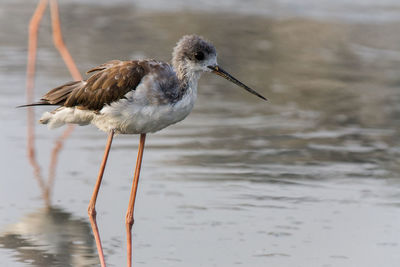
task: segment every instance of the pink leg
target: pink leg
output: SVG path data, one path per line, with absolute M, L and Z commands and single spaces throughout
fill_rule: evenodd
M 59 16 L 58 5 L 56 0 L 50 0 L 50 5 L 51 17 L 53 32 L 53 39 L 55 47 L 57 48 L 69 70 L 74 80 L 82 80 L 82 77 L 78 69 L 63 40 L 62 35 Z
M 130 267 L 132 266 L 132 234 L 131 232 L 134 221 L 133 214 L 134 216 L 134 208 L 136 195 L 139 179 L 142 160 L 145 142 L 146 134 L 140 134 L 140 140 L 138 149 L 138 153 L 136 165 L 133 182 L 130 196 L 129 203 L 126 215 L 126 220 L 127 242 L 127 255 L 128 259 L 127 266 Z
M 95 239 L 100 261 L 102 267 L 106 266 L 101 242 L 96 220 L 96 213 L 95 206 L 102 179 L 107 161 L 112 142 L 114 134 L 114 130 L 111 130 L 109 134 L 104 154 L 103 158 L 96 183 L 89 205 L 88 209 L 88 213 L 91 225 Z

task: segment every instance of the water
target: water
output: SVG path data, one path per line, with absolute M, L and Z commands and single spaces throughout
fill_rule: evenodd
M 153 135 L 148 136 L 135 214 L 134 237 L 134 258 L 135 266 L 375 266 L 398 266 L 400 259 L 400 163 L 400 90 L 400 16 L 395 12 L 399 7 L 398 1 L 386 1 L 377 6 L 371 1 L 339 1 L 329 4 L 309 0 L 303 5 L 293 1 L 256 1 L 242 11 L 224 3 L 224 9 L 216 11 L 211 1 L 202 1 L 200 6 L 189 1 L 183 9 L 172 3 L 165 13 L 157 2 L 132 4 L 120 0 L 116 6 L 96 1 L 97 4 L 61 3 L 60 9 L 65 40 L 81 72 L 108 60 L 147 57 L 169 60 L 172 47 L 182 34 L 196 32 L 213 41 L 219 52 L 219 63 L 238 78 L 270 99 L 267 104 L 217 76 L 206 75 L 200 80 L 198 101 L 191 115 L 184 121 Z M 0 7 L 0 76 L 1 160 L 2 178 L 0 182 L 0 266 L 98 266 L 97 253 L 86 212 L 107 136 L 92 127 L 78 127 L 65 143 L 60 155 L 49 209 L 45 209 L 40 188 L 26 154 L 26 110 L 13 108 L 25 102 L 25 76 L 27 25 L 35 4 L 21 1 L 5 1 Z M 97 206 L 99 227 L 108 266 L 123 266 L 126 260 L 124 220 L 136 156 L 138 136 L 117 136 L 114 141 Z M 49 19 L 46 14 L 40 31 L 37 68 L 36 99 L 48 90 L 71 78 L 52 44 Z M 36 131 L 37 158 L 43 178 L 47 180 L 51 149 L 63 129 L 51 131 L 37 124 Z M 36 118 L 47 109 L 36 108 Z

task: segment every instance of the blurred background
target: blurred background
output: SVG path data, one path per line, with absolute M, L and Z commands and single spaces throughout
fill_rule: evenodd
M 371 0 L 278 0 L 222 1 L 200 0 L 179 1 L 135 0 L 58 1 L 64 39 L 82 75 L 87 69 L 112 59 L 154 58 L 169 61 L 173 46 L 183 34 L 197 33 L 212 41 L 217 48 L 220 65 L 239 79 L 267 97 L 270 102 L 264 102 L 223 79 L 205 73 L 200 81 L 198 99 L 192 114 L 182 122 L 148 137 L 135 213 L 133 258 L 136 266 L 324 266 L 371 266 L 392 267 L 400 265 L 400 2 L 396 0 L 375 1 Z M 30 165 L 26 150 L 26 110 L 14 107 L 25 103 L 25 94 L 28 24 L 38 2 L 22 0 L 3 0 L 0 4 L 0 77 L 1 158 L 0 199 L 0 266 L 98 266 L 97 253 L 87 216 L 87 209 L 106 141 L 106 135 L 91 126 L 76 128 L 60 153 L 50 204 L 47 209 L 36 179 L 38 172 Z M 99 227 L 108 266 L 124 266 L 126 261 L 124 221 L 136 157 L 138 136 L 117 136 L 114 141 L 97 205 Z M 35 99 L 39 99 L 46 91 L 72 79 L 52 42 L 50 17 L 47 9 L 39 31 Z M 37 161 L 42 176 L 47 177 L 54 142 L 65 129 L 50 130 L 37 124 L 35 141 Z M 37 107 L 35 121 L 49 107 Z

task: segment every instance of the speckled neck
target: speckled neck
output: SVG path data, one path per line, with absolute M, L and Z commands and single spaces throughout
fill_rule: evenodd
M 174 57 L 173 57 L 172 61 L 172 65 L 176 73 L 177 77 L 179 81 L 180 94 L 183 95 L 187 92 L 189 88 L 191 88 L 195 90 L 197 90 L 197 84 L 202 72 L 200 71 L 194 71 L 190 68 L 189 64 L 185 64 L 185 60 Z

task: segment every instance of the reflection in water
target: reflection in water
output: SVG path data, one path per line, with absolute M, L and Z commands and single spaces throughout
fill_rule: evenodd
M 34 86 L 35 70 L 36 60 L 37 42 L 38 28 L 42 17 L 46 8 L 47 4 L 47 0 L 41 0 L 38 5 L 33 15 L 29 25 L 28 55 L 27 69 L 26 74 L 26 103 L 32 103 L 34 99 Z M 46 205 L 50 205 L 49 194 L 51 187 L 49 188 L 46 184 L 41 173 L 41 169 L 39 164 L 36 158 L 35 137 L 35 115 L 34 108 L 28 106 L 27 111 L 27 156 L 30 163 L 33 168 L 34 176 L 42 192 L 42 196 L 46 204 Z
M 36 156 L 35 141 L 35 114 L 32 107 L 27 107 L 27 155 L 34 172 L 34 176 L 42 192 L 42 197 L 47 207 L 29 215 L 18 223 L 8 228 L 0 237 L 0 243 L 2 247 L 18 251 L 17 257 L 18 261 L 31 263 L 35 266 L 53 266 L 61 264 L 63 266 L 86 266 L 97 261 L 90 259 L 93 254 L 93 240 L 87 223 L 80 220 L 72 219 L 70 214 L 56 208 L 51 208 L 51 193 L 53 189 L 58 158 L 64 142 L 69 136 L 73 130 L 74 126 L 68 126 L 57 140 L 52 151 L 47 182 L 41 174 L 41 169 Z M 48 2 L 47 0 L 40 0 L 29 24 L 28 57 L 27 71 L 26 94 L 27 103 L 34 103 L 34 84 L 38 30 Z M 63 58 L 73 77 L 77 80 L 82 78 L 73 60 L 63 42 L 60 25 L 57 0 L 50 0 L 50 5 L 54 43 Z
M 47 266 L 88 266 L 97 264 L 98 262 L 90 227 L 86 220 L 74 218 L 71 214 L 59 208 L 49 207 L 51 208 L 42 208 L 32 213 L 28 214 L 17 223 L 6 227 L 0 234 L 0 242 L 2 249 L 9 249 L 13 250 L 15 259 L 19 262 L 28 263 L 32 266 L 36 266 L 40 267 Z
M 35 126 L 34 109 L 31 107 L 27 107 L 27 143 L 28 159 L 33 168 L 34 176 L 38 183 L 42 192 L 42 196 L 47 206 L 50 206 L 50 196 L 54 182 L 59 153 L 62 149 L 64 141 L 67 139 L 73 130 L 74 126 L 68 126 L 63 133 L 57 140 L 51 154 L 51 160 L 49 166 L 49 173 L 47 182 L 44 181 L 39 164 L 36 158 L 35 139 Z M 41 0 L 38 4 L 29 24 L 28 53 L 26 91 L 26 103 L 34 103 L 34 92 L 35 72 L 38 31 L 44 13 L 48 4 L 48 0 Z M 51 22 L 52 20 L 54 46 L 55 45 L 75 80 L 81 80 L 82 78 L 70 54 L 63 41 L 60 24 L 57 0 L 50 0 Z

